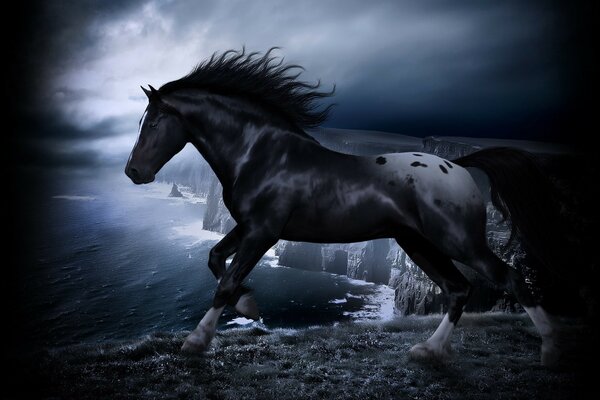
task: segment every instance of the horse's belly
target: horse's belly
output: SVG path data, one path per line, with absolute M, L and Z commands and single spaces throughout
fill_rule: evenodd
M 349 207 L 338 205 L 328 208 L 301 209 L 294 212 L 283 230 L 282 238 L 288 240 L 327 243 L 344 243 L 361 241 L 384 237 L 394 237 L 398 225 L 404 223 L 402 213 L 398 210 L 398 203 L 388 204 L 374 199 L 370 201 L 365 201 Z
M 288 223 L 285 228 L 282 234 L 282 239 L 286 240 L 319 243 L 345 243 L 358 242 L 383 237 L 393 237 L 392 231 L 387 231 L 380 226 L 358 226 L 347 223 L 341 223 L 334 226 L 320 222 L 310 227 L 304 223 L 300 224 Z

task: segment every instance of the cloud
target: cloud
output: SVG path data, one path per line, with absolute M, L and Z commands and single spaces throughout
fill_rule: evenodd
M 50 113 L 44 113 L 42 114 L 25 114 L 20 116 L 20 129 L 23 134 L 30 138 L 61 139 L 76 139 L 87 140 L 108 137 L 113 137 L 117 135 L 136 133 L 138 127 L 139 116 L 132 114 L 120 115 L 107 117 L 91 123 L 87 123 L 83 120 L 83 125 L 77 125 L 63 116 Z
M 119 164 L 124 164 L 135 141 L 139 116 L 133 114 L 113 117 L 108 117 L 88 125 L 79 126 L 59 115 L 44 113 L 45 114 L 20 115 L 18 127 L 22 138 L 18 144 L 18 155 L 16 159 L 22 165 L 61 167 L 107 166 Z
M 44 141 L 24 140 L 19 143 L 19 147 L 16 148 L 17 156 L 16 158 L 21 166 L 42 168 L 55 167 L 75 168 L 103 166 L 103 161 L 98 152 L 91 150 L 74 149 L 71 143 L 66 143 L 60 140 Z
M 41 81 L 36 110 L 57 115 L 57 121 L 31 134 L 51 138 L 89 139 L 128 134 L 135 137 L 137 120 L 147 105 L 138 85 L 152 84 L 157 86 L 186 74 L 193 66 L 215 52 L 246 45 L 248 49 L 263 51 L 272 46 L 282 46 L 286 60 L 306 66 L 304 79 L 313 81 L 320 78 L 325 85 L 337 84 L 336 108 L 329 126 L 395 130 L 407 134 L 427 134 L 430 125 L 418 121 L 432 121 L 443 130 L 446 125 L 493 125 L 499 121 L 532 119 L 564 105 L 559 44 L 564 34 L 558 12 L 545 3 L 516 1 L 485 3 L 467 0 L 455 2 L 409 2 L 387 1 L 367 3 L 357 0 L 324 2 L 315 0 L 297 2 L 263 1 L 138 1 L 126 4 L 98 0 L 66 5 L 60 2 L 48 2 L 41 13 L 39 39 L 32 45 L 45 55 L 39 75 Z
M 125 166 L 130 152 L 135 142 L 135 138 L 130 135 L 121 135 L 87 140 L 58 138 L 46 139 L 26 139 L 21 141 L 16 149 L 16 159 L 20 165 L 38 167 L 71 167 L 75 168 L 92 167 L 105 167 L 115 170 L 122 170 Z

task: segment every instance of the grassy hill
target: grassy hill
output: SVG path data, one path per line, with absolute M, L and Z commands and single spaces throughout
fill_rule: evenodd
M 27 371 L 27 375 L 34 384 L 21 386 L 22 394 L 32 391 L 38 392 L 43 398 L 106 399 L 136 398 L 221 399 L 388 399 L 392 398 L 439 399 L 546 399 L 583 398 L 582 375 L 576 365 L 567 363 L 564 368 L 550 370 L 539 365 L 540 340 L 525 314 L 465 314 L 453 336 L 454 357 L 444 362 L 416 362 L 409 359 L 408 351 L 413 344 L 425 340 L 437 326 L 441 316 L 406 317 L 387 322 L 342 324 L 297 330 L 232 329 L 218 333 L 210 350 L 202 356 L 187 356 L 178 351 L 187 332 L 158 333 L 132 341 L 79 345 L 45 351 Z

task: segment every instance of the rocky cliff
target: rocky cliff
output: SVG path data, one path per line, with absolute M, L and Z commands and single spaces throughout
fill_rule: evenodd
M 450 141 L 443 138 L 435 137 L 428 137 L 423 140 L 423 146 L 422 151 L 426 153 L 433 154 L 443 158 L 450 159 L 458 158 L 464 156 L 480 149 L 481 147 L 476 145 L 467 143 L 459 140 L 454 140 Z
M 212 178 L 215 176 L 207 162 L 200 156 L 195 148 L 188 146 L 181 152 L 177 155 L 163 167 L 156 177 L 157 181 L 169 182 L 173 182 L 190 188 L 192 192 L 201 197 L 205 197 L 208 193 L 212 184 Z
M 390 246 L 389 238 L 370 241 L 346 244 L 320 244 L 300 242 L 279 241 L 276 248 L 276 253 L 279 257 L 279 264 L 288 267 L 328 272 L 345 275 L 351 278 L 377 283 L 388 284 L 390 277 L 390 264 L 386 259 Z
M 214 173 L 209 179 L 210 183 L 208 189 L 206 198 L 207 200 L 205 212 L 203 220 L 203 229 L 221 233 L 227 233 L 235 226 L 235 222 L 224 204 L 222 196 L 222 187 Z

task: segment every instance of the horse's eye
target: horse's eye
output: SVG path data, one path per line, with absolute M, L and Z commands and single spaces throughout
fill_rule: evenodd
M 158 122 L 156 121 L 152 122 L 150 124 L 151 129 L 152 128 L 156 128 L 158 126 Z

